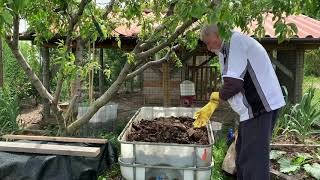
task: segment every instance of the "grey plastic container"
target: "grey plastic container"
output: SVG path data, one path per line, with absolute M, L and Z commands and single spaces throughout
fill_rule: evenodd
M 174 179 L 175 175 L 169 176 L 171 174 L 180 174 L 182 178 L 181 180 L 191 180 L 199 179 L 203 180 L 210 179 L 211 173 L 211 168 L 213 164 L 212 159 L 212 147 L 214 140 L 211 124 L 209 123 L 207 127 L 208 131 L 209 144 L 207 145 L 186 144 L 164 143 L 136 142 L 131 142 L 127 141 L 127 135 L 131 128 L 133 122 L 141 121 L 141 119 L 150 120 L 160 117 L 168 117 L 172 116 L 179 117 L 183 116 L 188 117 L 193 117 L 194 113 L 200 108 L 172 107 L 167 108 L 163 107 L 142 107 L 134 115 L 119 136 L 118 139 L 121 145 L 121 154 L 119 159 L 122 176 L 128 180 L 148 180 L 151 172 L 154 172 L 168 174 L 167 177 Z

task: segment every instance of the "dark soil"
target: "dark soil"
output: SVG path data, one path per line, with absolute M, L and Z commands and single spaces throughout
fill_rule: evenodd
M 136 122 L 132 124 L 132 128 L 130 132 L 127 137 L 128 141 L 156 142 L 163 143 L 168 143 L 189 144 L 200 144 L 205 145 L 209 144 L 208 133 L 206 127 L 198 128 L 193 128 L 193 124 L 194 119 L 187 117 L 169 117 L 167 118 L 161 117 L 153 120 L 141 120 L 140 122 Z

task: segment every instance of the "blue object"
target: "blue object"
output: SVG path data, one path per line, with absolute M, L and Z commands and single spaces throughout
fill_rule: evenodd
M 167 180 L 166 176 L 164 175 L 158 175 L 156 178 L 156 180 Z
M 229 145 L 233 142 L 234 138 L 234 132 L 233 128 L 230 128 L 228 132 L 227 144 Z

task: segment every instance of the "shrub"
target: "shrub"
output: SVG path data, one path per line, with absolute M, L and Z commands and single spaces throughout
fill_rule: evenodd
M 10 88 L 7 86 L 6 86 L 2 88 L 4 89 L 0 89 L 0 135 L 7 134 L 5 133 L 10 133 L 19 129 L 18 124 L 16 121 L 17 116 L 19 111 L 18 100 L 17 95 L 11 91 L 10 92 Z
M 310 75 L 319 77 L 320 75 L 320 70 L 319 72 L 320 66 L 320 49 L 316 50 L 313 50 L 305 53 L 305 73 L 306 75 Z
M 315 88 L 309 88 L 305 94 L 303 96 L 301 102 L 297 104 L 292 107 L 289 114 L 285 114 L 283 118 L 287 118 L 289 131 L 294 132 L 298 135 L 299 139 L 304 142 L 306 138 L 310 135 L 315 133 L 319 133 L 320 131 L 313 128 L 315 125 L 319 125 L 320 121 L 320 111 L 317 107 L 319 103 L 312 103 L 312 99 L 314 98 Z
M 6 43 L 4 43 L 3 46 L 4 71 L 5 72 L 4 77 L 4 83 L 8 85 L 8 87 L 16 92 L 19 98 L 33 96 L 37 96 L 38 94 L 37 92 L 24 72 L 20 65 L 15 58 Z M 40 64 L 37 60 L 36 52 L 37 50 L 27 43 L 20 43 L 20 47 L 22 52 L 24 55 L 28 60 L 28 62 L 32 68 L 39 75 L 40 68 Z

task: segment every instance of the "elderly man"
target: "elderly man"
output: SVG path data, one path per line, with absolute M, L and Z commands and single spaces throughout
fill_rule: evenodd
M 194 127 L 200 127 L 206 125 L 221 100 L 228 101 L 233 110 L 240 115 L 240 120 L 236 145 L 237 157 L 236 163 L 238 180 L 270 180 L 269 169 L 269 151 L 273 128 L 275 123 L 278 109 L 285 105 L 284 98 L 276 75 L 266 50 L 255 39 L 237 32 L 233 32 L 230 41 L 225 41 L 220 37 L 217 25 L 206 25 L 201 32 L 201 39 L 206 45 L 208 49 L 218 55 L 221 67 L 223 82 L 223 86 L 219 92 L 213 92 L 210 98 L 210 102 L 198 111 L 195 115 Z

